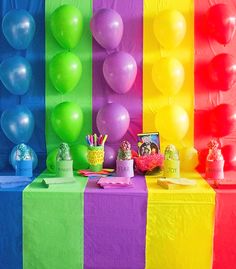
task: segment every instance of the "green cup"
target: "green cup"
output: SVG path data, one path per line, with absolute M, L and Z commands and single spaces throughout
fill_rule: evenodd
M 104 146 L 89 146 L 88 149 L 88 158 L 89 166 L 90 170 L 94 172 L 98 172 L 102 170 L 103 169 L 104 157 Z
M 180 161 L 178 160 L 164 160 L 164 177 L 169 178 L 179 178 L 180 176 Z
M 56 173 L 57 177 L 73 177 L 73 160 L 61 160 L 56 162 Z

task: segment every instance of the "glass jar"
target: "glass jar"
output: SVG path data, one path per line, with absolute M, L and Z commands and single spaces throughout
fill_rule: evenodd
M 206 178 L 209 179 L 220 180 L 224 178 L 224 159 L 220 149 L 213 149 L 215 150 L 209 149 L 209 152 L 206 161 Z
M 164 177 L 169 178 L 179 178 L 180 176 L 180 165 L 179 154 L 175 146 L 173 145 L 168 145 L 165 150 L 164 155 Z

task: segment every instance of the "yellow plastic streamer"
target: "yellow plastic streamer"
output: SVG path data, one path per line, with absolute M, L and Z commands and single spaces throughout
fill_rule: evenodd
M 194 104 L 194 82 L 193 78 L 194 68 L 194 50 L 193 45 L 194 33 L 193 35 L 194 27 L 193 22 L 194 18 L 193 11 L 193 0 L 144 0 L 144 10 L 143 33 L 144 37 L 143 52 L 143 131 L 160 131 L 155 128 L 156 115 L 159 109 L 167 105 L 176 105 L 180 106 L 187 112 L 189 119 L 189 125 L 187 133 L 182 140 L 181 133 L 174 135 L 172 140 L 171 135 L 167 136 L 168 141 L 161 137 L 161 147 L 163 151 L 165 147 L 168 143 L 175 144 L 179 149 L 183 147 L 193 146 L 193 128 L 194 124 L 193 120 Z M 186 32 L 181 43 L 174 48 L 168 48 L 161 46 L 155 35 L 154 27 L 161 27 L 164 31 L 168 31 L 167 25 L 159 25 L 154 23 L 156 16 L 166 9 L 174 10 L 181 13 L 184 16 L 186 24 Z M 162 78 L 156 77 L 156 84 L 152 76 L 156 76 L 156 65 L 161 64 L 163 65 L 161 76 L 165 76 L 166 84 L 170 92 L 175 92 L 173 87 L 175 83 L 178 94 L 166 96 L 163 92 L 165 89 Z M 184 68 L 185 76 L 183 84 L 179 92 L 177 89 L 181 85 L 182 77 L 177 78 L 175 70 L 182 76 L 182 72 L 180 72 L 177 63 L 174 62 L 172 58 L 177 59 Z M 173 128 L 174 124 L 180 126 L 177 116 L 176 121 L 170 125 L 167 116 L 163 122 Z M 183 23 L 179 17 L 170 15 L 174 25 L 175 22 Z M 178 40 L 166 38 L 165 42 L 171 45 L 174 41 L 178 44 Z M 164 57 L 171 57 L 170 61 L 163 64 L 160 60 Z M 165 113 L 161 109 L 162 120 Z M 182 134 L 186 131 L 183 125 Z M 170 35 L 170 32 L 165 32 L 166 36 Z M 157 87 L 158 82 L 160 85 L 160 91 Z M 177 110 L 173 107 L 173 114 Z M 160 22 L 165 21 L 161 17 Z M 169 82 L 172 77 L 173 83 Z M 172 112 L 168 110 L 168 115 Z M 181 111 L 179 117 L 181 121 Z M 177 29 L 173 29 L 178 33 Z
M 163 152 L 167 144 L 172 143 L 180 150 L 193 147 L 194 133 L 193 127 L 194 123 L 193 117 L 194 109 L 194 81 L 193 77 L 194 71 L 194 19 L 193 0 L 144 0 L 143 43 L 143 132 L 157 131 L 161 132 L 161 148 Z M 180 176 L 197 180 L 197 186 L 192 187 L 167 190 L 157 185 L 157 177 L 146 176 L 148 192 L 147 226 L 146 235 L 146 269 L 200 269 L 211 269 L 212 256 L 215 198 L 215 192 L 195 171 L 188 174 L 181 172 Z M 168 23 L 169 18 L 177 28 L 173 30 Z M 163 10 L 169 10 L 157 18 Z M 181 63 L 184 69 L 184 75 L 180 65 Z M 183 75 L 185 80 L 182 85 Z M 195 163 L 191 165 L 194 169 Z M 184 124 L 180 121 L 184 120 Z

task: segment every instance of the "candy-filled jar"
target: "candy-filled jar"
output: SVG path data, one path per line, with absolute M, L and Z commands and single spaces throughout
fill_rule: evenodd
M 16 176 L 21 176 L 32 177 L 33 173 L 33 164 L 31 152 L 30 148 L 26 145 L 22 143 L 22 144 L 17 145 L 16 151 L 16 155 L 15 157 L 16 163 L 15 167 L 16 171 Z
M 177 150 L 175 146 L 171 144 L 166 147 L 164 154 L 164 177 L 169 178 L 179 178 L 180 176 L 180 164 L 179 155 Z
M 130 143 L 127 141 L 123 141 L 120 146 L 118 153 L 118 156 L 116 162 L 116 172 L 117 176 L 124 177 L 133 177 L 134 175 L 134 170 L 133 168 L 134 162 L 132 158 L 131 147 Z
M 206 161 L 206 178 L 209 179 L 219 180 L 224 179 L 224 159 L 220 149 L 219 148 L 219 143 L 215 140 L 211 140 L 208 145 L 209 150 Z
M 59 147 L 56 160 L 56 175 L 59 177 L 73 177 L 73 161 L 70 153 L 70 149 L 68 144 L 66 143 L 62 143 Z

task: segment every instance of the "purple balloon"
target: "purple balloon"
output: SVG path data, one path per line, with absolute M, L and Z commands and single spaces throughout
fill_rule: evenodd
M 133 85 L 134 82 L 136 78 L 137 72 L 137 65 L 135 59 L 128 53 L 120 51 L 112 54 L 107 57 L 104 62 L 103 67 L 103 73 L 106 80 L 110 87 L 116 92 L 120 94 L 123 94 L 129 91 Z
M 107 168 L 113 168 L 113 170 L 116 166 L 116 163 L 117 153 L 112 147 L 105 145 L 105 150 L 104 163 L 104 167 Z
M 119 141 L 126 133 L 129 127 L 130 121 L 130 117 L 128 112 L 126 108 L 119 104 L 115 103 L 111 103 L 106 105 L 100 109 L 97 115 L 96 121 L 97 127 L 100 133 L 103 134 L 107 134 L 108 136 L 108 141 L 112 142 Z
M 118 46 L 121 40 L 123 33 L 123 22 L 121 17 L 115 10 L 111 9 L 103 8 L 105 9 L 99 9 L 93 16 L 90 25 L 93 36 L 98 43 L 107 50 L 114 49 Z

